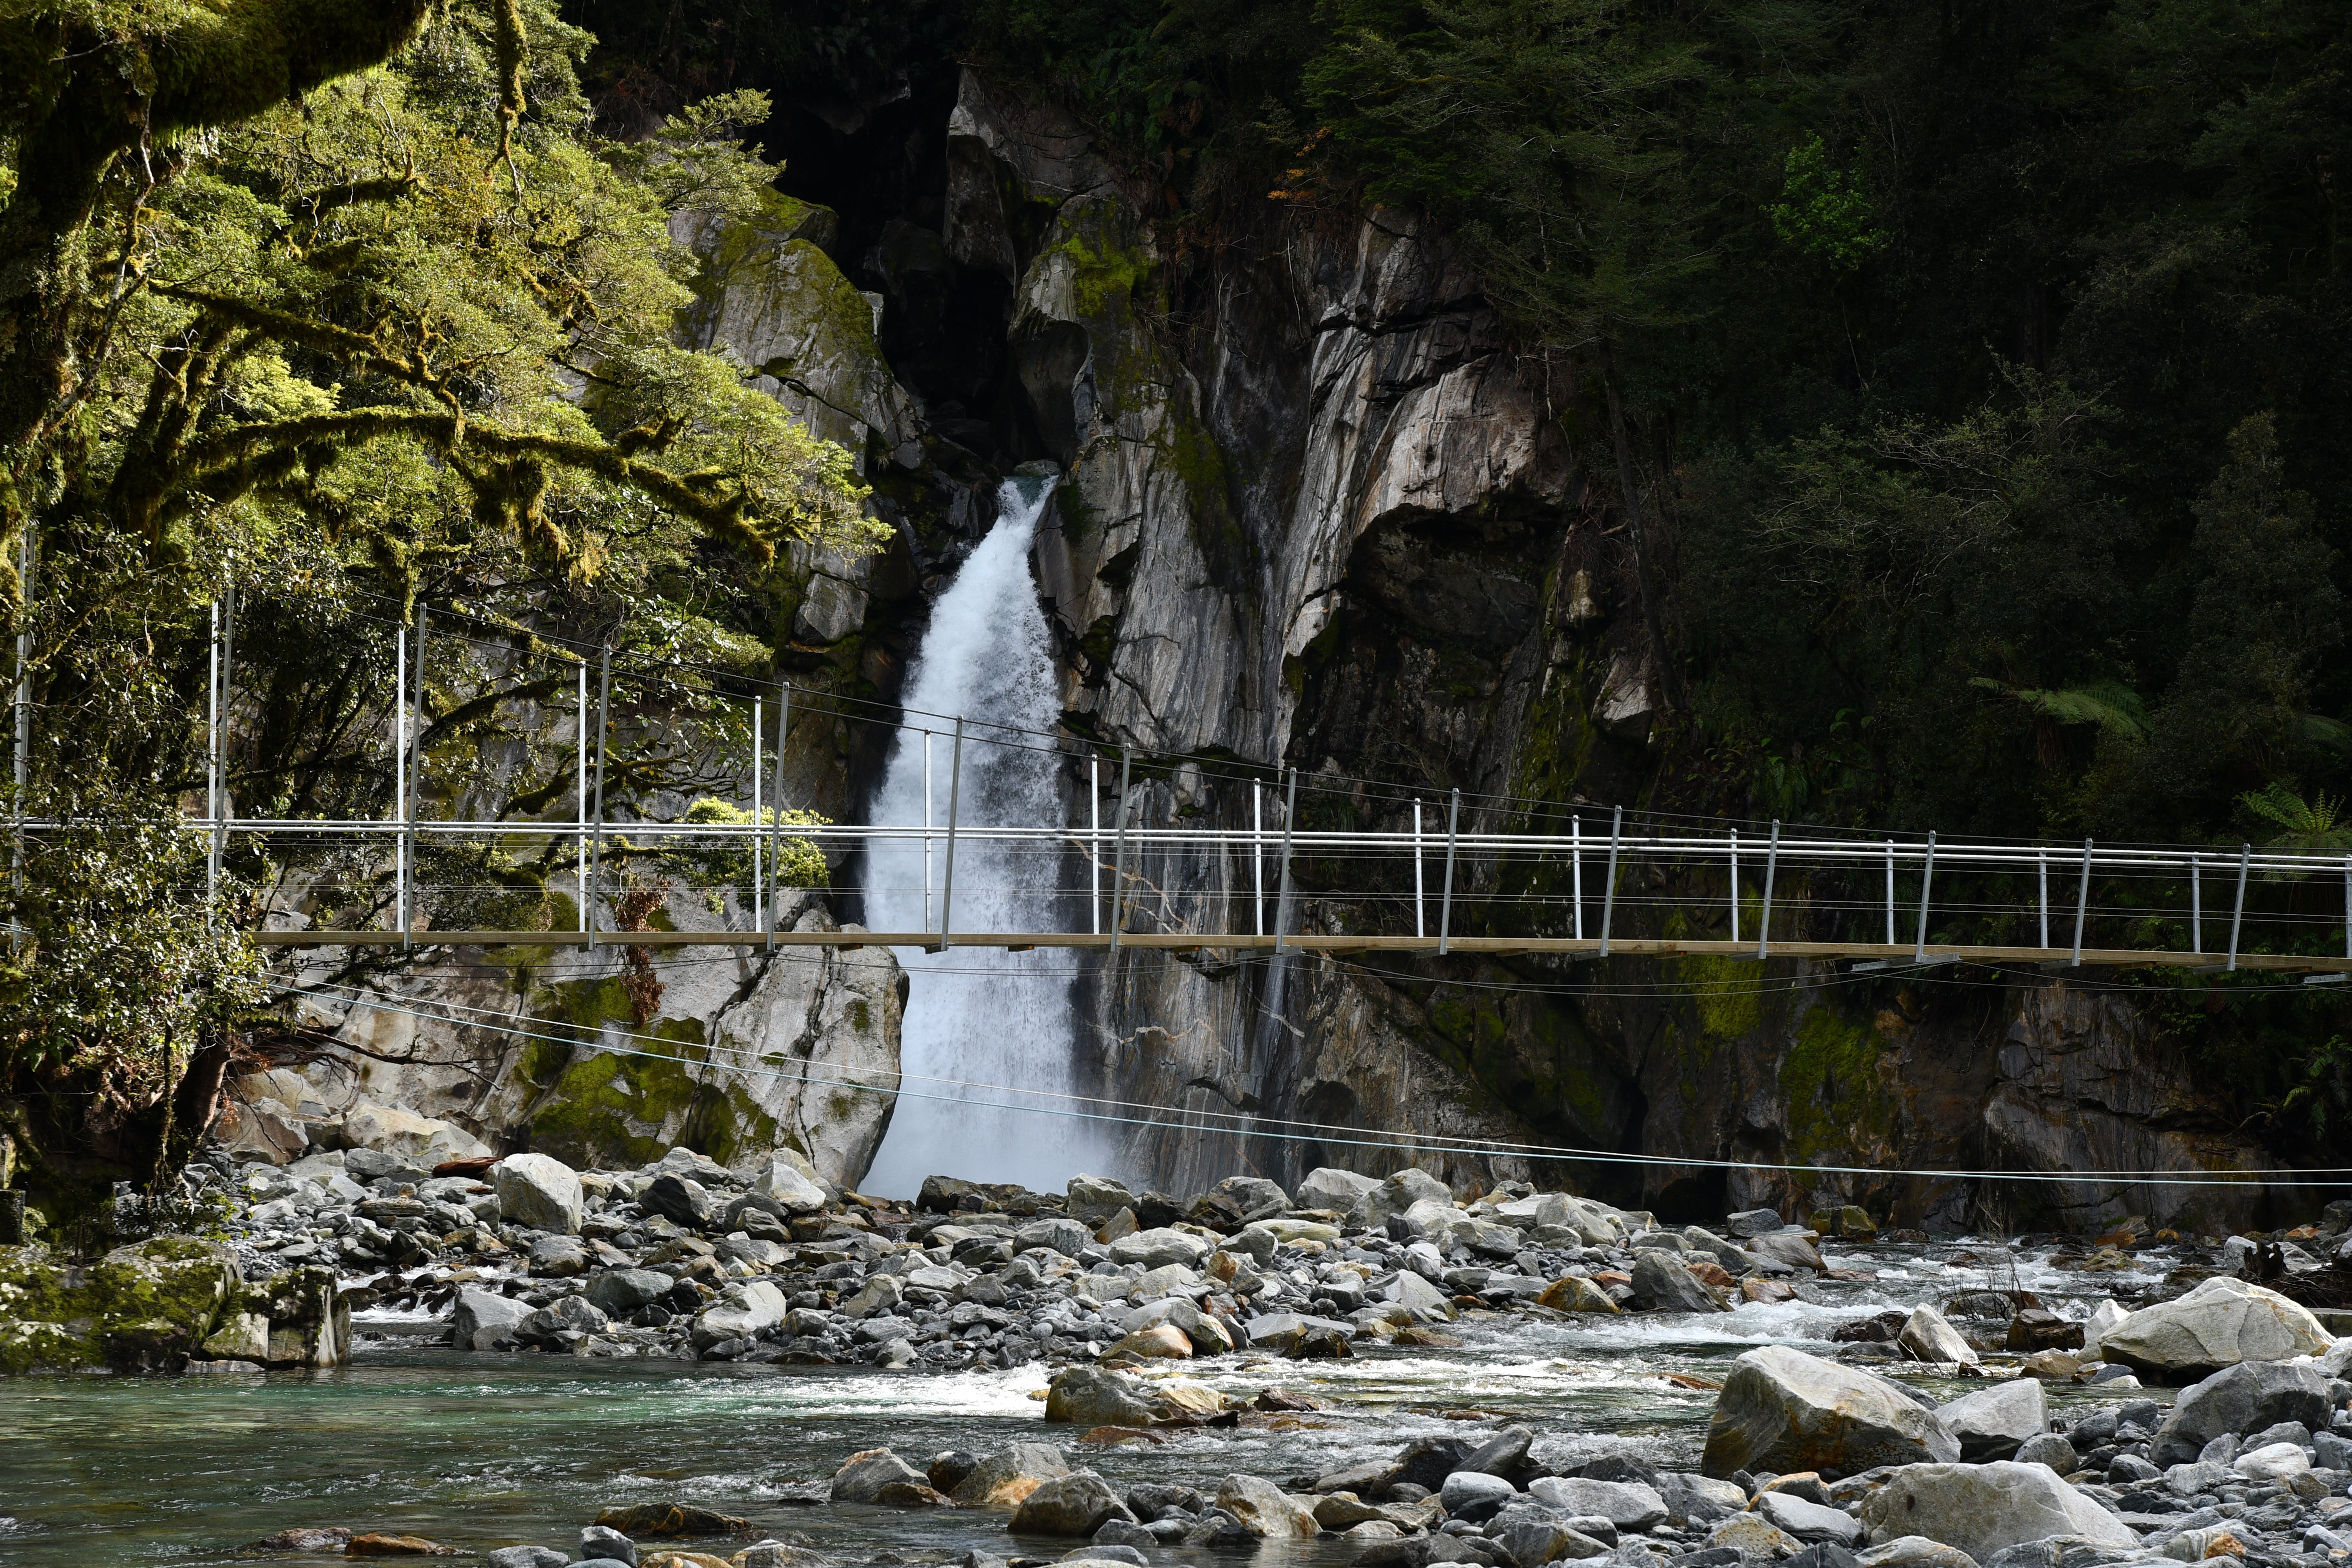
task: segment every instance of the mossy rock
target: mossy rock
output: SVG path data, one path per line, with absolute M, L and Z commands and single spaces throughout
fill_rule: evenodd
M 148 1370 L 181 1361 L 210 1333 L 223 1312 L 243 1294 L 234 1255 L 223 1245 L 186 1237 L 158 1237 L 116 1249 L 92 1264 L 79 1265 L 36 1247 L 0 1248 L 0 1373 L 113 1364 Z

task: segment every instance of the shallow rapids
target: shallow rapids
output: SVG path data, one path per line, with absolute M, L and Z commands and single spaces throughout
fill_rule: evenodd
M 854 1451 L 886 1444 L 919 1463 L 949 1447 L 985 1452 L 1015 1439 L 1059 1442 L 1119 1487 L 1153 1479 L 1203 1484 L 1237 1470 L 1276 1479 L 1381 1458 L 1418 1436 L 1476 1435 L 1518 1420 L 1539 1433 L 1538 1454 L 1570 1457 L 1626 1450 L 1653 1462 L 1694 1468 L 1726 1362 L 1748 1348 L 1778 1342 L 1827 1355 L 1841 1321 L 2012 1281 L 2074 1317 L 2105 1295 L 2156 1285 L 2177 1259 L 2162 1250 L 2133 1254 L 2131 1271 L 2084 1273 L 1971 1242 L 1861 1246 L 1824 1243 L 1832 1268 L 1875 1272 L 1875 1281 L 1806 1280 L 1799 1301 L 1706 1316 L 1643 1314 L 1558 1321 L 1473 1313 L 1450 1328 L 1466 1342 L 1459 1351 L 1361 1346 L 1351 1361 L 1290 1362 L 1253 1352 L 1182 1363 L 1184 1373 L 1244 1396 L 1273 1384 L 1311 1394 L 1330 1407 L 1320 1413 L 1253 1417 L 1238 1429 L 1176 1432 L 1164 1444 L 1076 1448 L 1076 1429 L 1042 1422 L 1045 1366 L 961 1373 L 457 1353 L 411 1348 L 425 1323 L 359 1317 L 357 1360 L 331 1371 L 147 1379 L 87 1373 L 0 1381 L 0 1559 L 15 1568 L 253 1562 L 240 1548 L 279 1529 L 310 1524 L 417 1534 L 474 1552 L 520 1542 L 568 1542 L 605 1506 L 680 1498 L 747 1517 L 755 1528 L 861 1564 L 886 1552 L 919 1563 L 979 1547 L 1059 1558 L 1072 1543 L 1011 1541 L 1002 1514 L 869 1509 L 797 1502 Z M 1332 1538 L 1261 1552 L 1262 1568 L 1339 1563 L 1348 1549 Z M 1209 1563 L 1209 1553 L 1170 1547 L 1151 1553 L 1156 1563 Z M 344 1559 L 273 1553 L 269 1561 L 318 1568 Z M 2054 1411 L 2095 1394 L 2052 1384 Z

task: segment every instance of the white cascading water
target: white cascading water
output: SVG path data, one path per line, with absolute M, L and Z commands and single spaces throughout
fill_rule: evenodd
M 931 846 L 927 920 L 925 857 L 919 841 L 884 842 L 868 848 L 865 883 L 867 928 L 896 932 L 939 929 L 950 785 L 952 716 L 966 719 L 958 812 L 959 827 L 1067 825 L 1055 754 L 1037 743 L 1060 720 L 1051 643 L 1028 562 L 1033 540 L 1054 484 L 1049 479 L 1015 478 L 1001 487 L 998 520 L 937 602 L 905 689 L 906 710 L 870 819 L 876 826 L 920 826 L 925 823 L 925 729 L 930 730 Z M 1075 1023 L 1067 952 L 953 948 L 897 951 L 911 979 L 901 1038 L 902 1092 L 862 1191 L 908 1198 L 933 1173 L 1057 1191 L 1079 1171 L 1106 1173 L 1107 1140 L 1063 1098 L 1074 1089 Z M 1057 889 L 1060 856 L 959 837 L 955 856 L 951 931 L 1060 930 L 1075 903 Z

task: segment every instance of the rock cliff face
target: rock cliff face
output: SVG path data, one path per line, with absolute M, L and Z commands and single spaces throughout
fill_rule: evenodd
M 884 205 L 841 216 L 787 200 L 759 231 L 694 234 L 711 264 L 693 334 L 730 348 L 819 428 L 857 448 L 898 544 L 870 561 L 801 560 L 774 640 L 803 692 L 889 704 L 920 637 L 927 599 L 993 520 L 993 480 L 1019 462 L 1049 459 L 1066 474 L 1032 559 L 1059 639 L 1066 728 L 1086 743 L 1196 760 L 1143 769 L 1129 805 L 1139 822 L 1241 826 L 1275 817 L 1279 770 L 1300 771 L 1302 825 L 1409 826 L 1417 784 L 1434 830 L 1442 796 L 1586 803 L 1588 830 L 1653 781 L 1649 688 L 1626 544 L 1614 510 L 1591 489 L 1563 370 L 1513 354 L 1494 311 L 1444 242 L 1391 214 L 1269 216 L 1260 231 L 1203 249 L 1164 239 L 1075 120 L 965 74 L 951 105 L 916 99 L 874 141 L 890 162 Z M 1381 1173 L 1412 1160 L 1461 1184 L 1530 1174 L 1528 1150 L 1468 1154 L 1416 1147 L 1436 1136 L 1585 1151 L 1546 1174 L 1667 1215 L 1857 1200 L 1905 1224 L 2092 1224 L 2132 1213 L 2221 1227 L 2260 1219 L 2254 1187 L 1981 1182 L 1843 1170 L 2142 1168 L 2183 1177 L 2269 1163 L 2197 1101 L 2187 1064 L 2127 1002 L 2057 981 L 1946 985 L 1850 984 L 1796 962 L 1387 960 L 1290 955 L 1252 962 L 1132 951 L 1092 966 L 1080 987 L 1082 1079 L 1122 1099 L 1178 1111 L 1238 1112 L 1290 1123 L 1286 1138 L 1133 1128 L 1118 1174 L 1183 1194 L 1242 1169 L 1289 1182 L 1318 1164 Z M 878 1138 L 887 1096 L 841 1105 L 809 1088 L 690 1068 L 659 1085 L 613 1054 L 484 1044 L 478 1069 L 360 1086 L 435 1113 L 586 1153 L 713 1136 L 699 1117 L 795 1140 L 828 1176 L 853 1182 Z M 663 1027 L 698 1047 L 728 1037 L 832 1077 L 895 1078 L 896 965 L 855 952 L 821 961 L 664 963 Z M 1145 854 L 1127 886 L 1133 931 L 1410 931 L 1411 870 L 1297 863 L 1291 907 L 1278 910 L 1274 871 L 1236 855 Z M 817 700 L 796 706 L 787 762 L 793 801 L 855 820 L 877 781 L 887 731 Z M 1534 896 L 1466 916 L 1493 930 L 1568 931 L 1565 868 L 1463 864 L 1462 890 Z M 613 969 L 547 963 L 593 1034 Z M 515 985 L 484 981 L 475 1005 L 520 1014 Z M 1691 1158 L 1691 1167 L 1611 1163 L 1630 1152 Z M 1473 804 L 1465 828 L 1505 822 L 1500 806 Z M 1084 773 L 1071 769 L 1072 816 L 1084 817 Z
M 1556 368 L 1514 357 L 1477 286 L 1442 243 L 1391 215 L 1287 220 L 1216 250 L 1168 251 L 1076 121 L 965 75 L 938 157 L 931 297 L 1002 300 L 999 385 L 962 405 L 991 405 L 995 461 L 1049 456 L 1068 473 L 1034 563 L 1063 640 L 1068 724 L 1094 742 L 1202 757 L 1139 782 L 1129 805 L 1142 821 L 1247 825 L 1256 777 L 1296 765 L 1308 783 L 1301 822 L 1407 825 L 1410 801 L 1313 788 L 1317 773 L 1423 782 L 1431 808 L 1451 784 L 1471 795 L 1609 802 L 1634 797 L 1651 771 L 1648 692 L 1623 540 L 1556 412 L 1571 401 Z M 1094 1075 L 1118 1096 L 1160 1106 L 1295 1120 L 1302 1137 L 1226 1140 L 1141 1128 L 1127 1142 L 1128 1174 L 1182 1193 L 1241 1167 L 1287 1180 L 1319 1163 L 1385 1171 L 1428 1134 L 1693 1156 L 1718 1167 L 1578 1166 L 1587 1185 L 1671 1209 L 1857 1198 L 1908 1222 L 2093 1223 L 2134 1212 L 2219 1225 L 2251 1221 L 2252 1193 L 2222 1187 L 2011 1184 L 1769 1171 L 1768 1165 L 2230 1172 L 2263 1162 L 2195 1101 L 2186 1065 L 2126 1003 L 2054 983 L 1971 988 L 1832 987 L 1801 966 L 1620 962 L 1615 971 L 1539 962 L 1379 964 L 1294 955 L 1262 963 L 1125 953 L 1081 988 Z M 1257 871 L 1236 857 L 1150 855 L 1130 880 L 1131 930 L 1255 930 Z M 1406 929 L 1404 868 L 1381 885 L 1305 861 L 1288 929 L 1338 932 Z M 1457 1183 L 1521 1174 L 1524 1155 L 1418 1154 Z M 902 301 L 878 245 L 867 262 L 891 311 Z M 1556 871 L 1516 872 L 1528 890 L 1564 893 Z M 1469 863 L 1466 888 L 1497 888 L 1505 870 Z M 909 543 L 947 532 L 910 509 Z

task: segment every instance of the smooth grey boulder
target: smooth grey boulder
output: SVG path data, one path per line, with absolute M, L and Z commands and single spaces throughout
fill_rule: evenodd
M 1974 1559 L 1958 1549 L 1922 1536 L 1901 1536 L 1857 1553 L 1862 1568 L 1979 1568 Z
M 2208 1444 L 2225 1435 L 2249 1435 L 2282 1422 L 2295 1421 L 2311 1429 L 2325 1429 L 2332 1415 L 2326 1379 L 2311 1364 L 2248 1361 L 2226 1368 L 2183 1390 L 2155 1436 L 2150 1457 L 2160 1467 L 2198 1460 Z
M 675 1286 L 670 1277 L 647 1269 L 628 1268 L 608 1271 L 591 1279 L 586 1294 L 591 1302 L 608 1314 L 616 1317 L 632 1313 L 667 1296 Z
M 606 1315 L 584 1298 L 577 1295 L 562 1297 L 530 1313 L 513 1331 L 518 1339 L 544 1340 L 568 1331 L 587 1334 L 600 1333 L 610 1326 Z
M 1488 1524 L 1486 1538 L 1504 1550 L 1510 1563 L 1542 1564 L 1566 1560 L 1582 1560 L 1608 1555 L 1610 1544 L 1576 1530 L 1571 1524 L 1540 1510 L 1517 1509 Z
M 2125 1364 L 2145 1379 L 2184 1384 L 2225 1367 L 2247 1362 L 2279 1362 L 2301 1355 L 2319 1356 L 2334 1342 L 2309 1310 L 2277 1292 L 2227 1276 L 2207 1279 L 2184 1296 L 2130 1313 L 2099 1336 L 2103 1358 Z
M 609 1527 L 593 1524 L 581 1530 L 579 1537 L 579 1553 L 583 1559 L 605 1559 L 634 1564 L 639 1560 L 639 1550 L 630 1537 Z
M 501 1339 L 509 1339 L 534 1310 L 526 1304 L 472 1286 L 459 1288 L 452 1315 L 453 1348 L 463 1351 L 488 1351 Z
M 1864 1530 L 1859 1521 L 1841 1510 L 1805 1500 L 1784 1490 L 1769 1490 L 1757 1497 L 1756 1511 L 1778 1528 L 1797 1539 L 1809 1543 L 1828 1542 L 1850 1547 L 1862 1542 Z
M 1643 1483 L 1598 1480 L 1577 1477 L 1542 1477 L 1529 1482 L 1528 1494 L 1568 1516 L 1591 1516 L 1607 1519 L 1621 1531 L 1645 1531 L 1667 1519 L 1669 1510 L 1659 1490 Z
M 563 1552 L 552 1549 L 526 1544 L 496 1549 L 487 1554 L 485 1560 L 489 1568 L 571 1568 L 572 1559 Z
M 1896 1336 L 1896 1344 L 1915 1360 L 1927 1363 L 1976 1365 L 1980 1358 L 1936 1308 L 1924 1304 L 1916 1307 Z
M 1748 1249 L 1760 1257 L 1791 1267 L 1819 1273 L 1825 1271 L 1827 1266 L 1813 1242 L 1807 1236 L 1796 1232 L 1783 1231 L 1754 1237 L 1747 1241 Z
M 2144 1549 L 2074 1536 L 2057 1536 L 2024 1542 L 2000 1550 L 1984 1562 L 1983 1568 L 2173 1568 L 2178 1559 Z
M 928 1485 L 927 1475 L 898 1458 L 887 1447 L 853 1453 L 837 1472 L 831 1484 L 829 1500 L 834 1502 L 875 1504 L 885 1488 L 898 1484 Z
M 1381 1228 L 1391 1215 L 1402 1215 L 1417 1203 L 1427 1201 L 1451 1206 L 1454 1201 L 1451 1190 L 1442 1182 L 1420 1168 L 1408 1166 L 1385 1179 L 1365 1196 L 1364 1222 L 1375 1229 Z
M 1480 1471 L 1455 1469 L 1444 1479 L 1439 1490 L 1440 1500 L 1449 1512 L 1457 1513 L 1475 1503 L 1508 1499 L 1517 1494 L 1517 1489 L 1507 1479 Z
M 1733 1237 L 1745 1240 L 1784 1229 L 1785 1222 L 1778 1211 L 1767 1207 L 1731 1214 L 1725 1221 L 1725 1230 Z
M 1703 1474 L 1725 1479 L 1742 1470 L 1784 1474 L 1811 1469 L 1834 1479 L 1885 1465 L 1957 1461 L 1959 1443 L 1937 1415 L 1885 1379 L 1781 1346 L 1766 1346 L 1738 1356 L 1716 1404 L 1702 1464 Z
M 1278 1213 L 1292 1206 L 1290 1195 L 1277 1184 L 1266 1178 L 1251 1176 L 1231 1176 L 1219 1181 L 1211 1190 L 1212 1194 L 1230 1199 L 1245 1216 Z
M 2120 1520 L 2042 1466 L 1993 1461 L 1979 1465 L 1941 1463 L 1907 1465 L 1895 1469 L 1880 1488 L 1862 1500 L 1861 1516 L 1875 1542 L 1916 1533 L 1959 1549 L 1981 1562 L 2004 1548 L 2054 1536 L 2078 1536 L 2099 1545 L 2137 1549 L 2140 1537 Z
M 1529 1427 L 1515 1425 L 1504 1428 L 1486 1443 L 1472 1452 L 1460 1467 L 1462 1470 L 1484 1473 L 1511 1479 L 1517 1476 L 1528 1463 L 1528 1454 L 1535 1435 Z
M 1160 1227 L 1134 1232 L 1109 1244 L 1110 1261 L 1119 1265 L 1139 1264 L 1148 1269 L 1172 1263 L 1193 1267 L 1213 1249 L 1213 1244 L 1202 1237 L 1168 1227 Z
M 1963 1460 L 2014 1458 L 2022 1443 L 2045 1434 L 2048 1423 L 2043 1384 L 2038 1378 L 2021 1377 L 1993 1384 L 1941 1405 L 1937 1413 L 1959 1442 Z
M 544 1154 L 527 1153 L 509 1156 L 491 1168 L 490 1175 L 503 1220 L 512 1225 L 562 1234 L 577 1234 L 583 1216 L 583 1194 L 577 1173 L 561 1162 Z
M 2069 1438 L 2059 1434 L 2045 1434 L 2024 1440 L 2011 1458 L 2021 1463 L 2038 1463 L 2045 1465 L 2062 1476 L 2071 1474 L 2080 1465 L 2080 1457 Z
M 1311 1539 L 1322 1531 L 1310 1507 L 1270 1482 L 1255 1477 L 1238 1474 L 1226 1476 L 1219 1485 L 1215 1505 L 1258 1539 Z
M 1742 1510 L 1748 1501 L 1747 1493 L 1737 1484 L 1688 1472 L 1660 1472 L 1654 1488 L 1666 1507 L 1669 1522 L 1709 1523 Z
M 1136 1427 L 1147 1426 L 1162 1413 L 1152 1393 L 1141 1383 L 1119 1372 L 1090 1366 L 1073 1366 L 1055 1374 L 1050 1381 L 1045 1415 L 1046 1422 L 1073 1424 L 1085 1427 L 1107 1426 Z
M 1118 1492 L 1097 1471 L 1080 1469 L 1042 1481 L 1017 1507 L 1008 1526 L 1013 1533 L 1081 1538 L 1090 1536 L 1105 1522 L 1114 1520 L 1134 1522 L 1133 1517 Z
M 1333 1210 L 1344 1215 L 1355 1213 L 1380 1183 L 1380 1179 L 1331 1167 L 1320 1167 L 1307 1173 L 1294 1193 L 1297 1208 Z
M 1715 1289 L 1695 1277 L 1689 1269 L 1669 1254 L 1655 1250 L 1645 1250 L 1638 1254 L 1631 1272 L 1632 1287 L 1637 1302 L 1650 1310 L 1697 1312 L 1722 1312 L 1730 1310 Z

